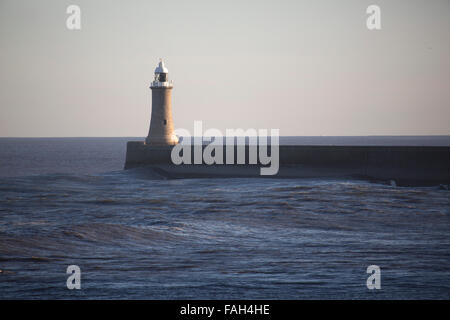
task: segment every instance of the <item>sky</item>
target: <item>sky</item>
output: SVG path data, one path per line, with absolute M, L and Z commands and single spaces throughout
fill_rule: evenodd
M 0 0 L 0 137 L 138 137 L 147 136 L 151 112 L 151 92 L 149 85 L 159 58 L 163 58 L 174 83 L 172 94 L 174 126 L 192 131 L 194 120 L 203 120 L 203 129 L 280 129 L 281 136 L 404 135 L 450 135 L 450 1 L 446 0 L 374 0 L 254 1 L 238 0 L 217 1 L 89 0 Z M 81 30 L 70 30 L 66 27 L 67 7 L 74 4 L 81 8 Z M 381 30 L 369 30 L 366 25 L 368 5 L 377 4 L 381 10 Z

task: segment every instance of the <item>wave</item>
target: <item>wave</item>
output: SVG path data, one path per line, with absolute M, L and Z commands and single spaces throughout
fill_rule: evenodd
M 149 227 L 141 227 L 116 224 L 95 223 L 93 224 L 89 224 L 73 225 L 62 233 L 67 237 L 72 237 L 81 240 L 100 242 L 130 241 L 134 242 L 173 241 L 178 239 L 181 237 L 175 233 L 176 231 L 163 230 Z

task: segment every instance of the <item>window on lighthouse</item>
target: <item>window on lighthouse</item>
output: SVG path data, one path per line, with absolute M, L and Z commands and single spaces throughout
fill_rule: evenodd
M 165 118 L 163 121 L 164 126 L 165 125 L 167 125 L 167 120 Z
M 166 82 L 167 80 L 167 74 L 163 73 L 159 74 L 158 78 L 160 79 L 157 79 L 161 82 Z

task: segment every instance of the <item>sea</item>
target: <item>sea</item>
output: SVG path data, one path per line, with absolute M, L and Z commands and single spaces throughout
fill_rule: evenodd
M 0 299 L 450 299 L 450 192 L 441 186 L 417 187 L 400 187 L 360 180 L 250 178 L 168 179 L 148 169 L 123 170 L 127 140 L 144 140 L 140 138 L 0 138 Z M 450 136 L 391 137 L 387 136 L 366 137 L 282 137 L 280 143 L 314 145 L 450 145 Z M 80 289 L 69 289 L 73 279 L 68 266 L 78 266 Z M 369 266 L 377 266 L 379 289 L 369 289 L 374 282 Z

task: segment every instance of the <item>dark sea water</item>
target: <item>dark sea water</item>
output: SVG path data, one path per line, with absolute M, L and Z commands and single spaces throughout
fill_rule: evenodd
M 437 187 L 401 188 L 362 181 L 298 179 L 190 179 L 168 180 L 151 171 L 140 169 L 123 171 L 127 138 L 0 139 L 0 299 L 43 299 L 115 298 L 124 299 L 450 299 L 450 193 Z M 285 138 L 285 143 L 314 144 L 329 144 L 450 145 L 448 137 L 339 137 Z M 81 290 L 68 290 L 66 269 L 70 264 L 81 267 Z M 366 267 L 377 264 L 381 269 L 381 290 L 368 290 Z

